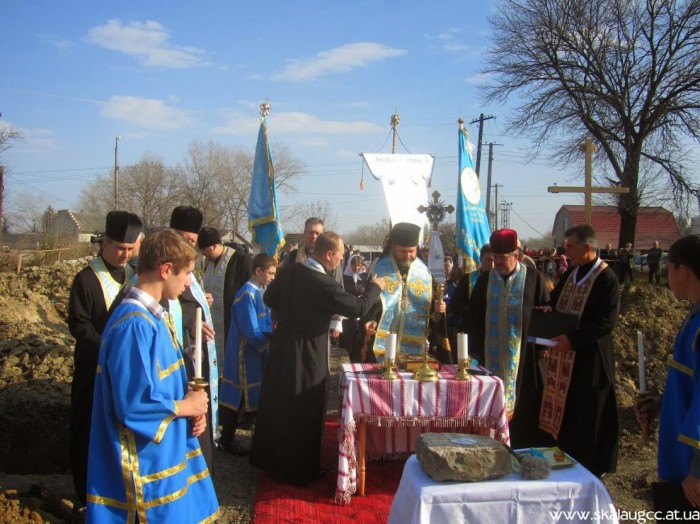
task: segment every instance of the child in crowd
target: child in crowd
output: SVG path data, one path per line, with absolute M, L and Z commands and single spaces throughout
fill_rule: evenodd
M 253 258 L 251 279 L 238 290 L 231 307 L 231 322 L 226 343 L 223 377 L 220 386 L 219 398 L 222 424 L 222 435 L 218 445 L 225 451 L 237 455 L 248 455 L 248 450 L 235 441 L 236 429 L 243 414 L 257 411 L 262 378 L 269 346 L 269 339 L 272 333 L 272 322 L 270 310 L 263 302 L 263 294 L 266 288 L 275 277 L 277 265 L 274 259 L 267 254 L 261 253 Z

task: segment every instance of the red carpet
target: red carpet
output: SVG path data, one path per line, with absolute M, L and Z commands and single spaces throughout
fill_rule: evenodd
M 334 500 L 336 485 L 336 473 L 328 473 L 318 480 L 306 486 L 293 486 L 279 482 L 264 472 L 260 473 L 257 488 L 253 519 L 254 524 L 299 523 L 344 523 L 354 521 L 365 523 L 387 523 L 392 501 L 399 484 L 404 464 L 403 460 L 398 462 L 367 462 L 365 497 L 353 496 L 350 505 L 338 506 Z M 337 434 L 338 424 L 336 420 L 326 422 L 321 460 L 322 469 L 337 470 L 338 451 Z

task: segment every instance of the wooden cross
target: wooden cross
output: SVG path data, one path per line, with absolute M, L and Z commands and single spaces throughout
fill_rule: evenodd
M 592 154 L 596 149 L 590 137 L 587 137 L 584 144 L 580 145 L 580 150 L 585 152 L 585 187 L 575 186 L 558 186 L 556 185 L 548 187 L 548 192 L 553 193 L 584 193 L 585 199 L 585 223 L 592 226 L 592 193 L 629 193 L 629 188 L 625 187 L 592 187 Z

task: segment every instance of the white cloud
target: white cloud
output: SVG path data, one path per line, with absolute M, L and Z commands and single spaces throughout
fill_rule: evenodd
M 46 128 L 15 128 L 23 137 L 16 141 L 13 146 L 26 152 L 54 151 L 58 149 L 58 140 L 54 130 Z
M 485 84 L 491 80 L 496 75 L 490 74 L 480 73 L 476 73 L 471 76 L 465 79 L 465 83 L 472 85 L 476 85 L 477 86 Z
M 441 46 L 445 50 L 451 53 L 468 53 L 472 48 L 465 41 L 460 38 L 460 33 L 457 29 L 451 28 L 436 36 Z
M 372 134 L 382 131 L 381 127 L 371 122 L 357 121 L 324 120 L 316 116 L 299 112 L 279 112 L 268 118 L 268 126 L 272 136 L 291 135 L 321 135 L 321 137 L 328 135 L 337 135 Z M 226 126 L 216 128 L 214 132 L 220 134 L 227 134 L 239 136 L 248 136 L 257 132 L 260 122 L 260 118 L 233 116 Z
M 375 62 L 382 61 L 389 58 L 405 55 L 407 50 L 391 48 L 380 43 L 368 42 L 351 43 L 326 51 L 318 53 L 315 57 L 306 59 L 291 59 L 283 71 L 272 77 L 277 80 L 306 81 L 332 73 L 346 73 L 354 69 L 367 66 Z
M 179 129 L 185 126 L 191 119 L 189 112 L 172 106 L 164 100 L 143 98 L 131 96 L 114 96 L 102 106 L 100 113 L 103 117 L 125 121 L 144 128 L 164 130 Z
M 37 37 L 52 46 L 58 49 L 66 49 L 70 48 L 74 46 L 73 42 L 66 40 L 62 40 L 49 35 L 39 34 Z
M 103 25 L 91 28 L 84 37 L 85 41 L 111 50 L 118 51 L 139 58 L 146 66 L 172 68 L 188 68 L 205 65 L 203 50 L 190 46 L 178 46 L 169 42 L 170 37 L 163 25 L 155 21 L 138 22 L 133 21 L 124 26 L 119 19 L 112 19 Z

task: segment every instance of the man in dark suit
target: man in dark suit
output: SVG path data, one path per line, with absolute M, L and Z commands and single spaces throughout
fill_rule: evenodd
M 380 278 L 368 283 L 361 297 L 346 292 L 330 275 L 343 259 L 343 241 L 336 233 L 326 232 L 317 238 L 312 255 L 302 263 L 290 265 L 269 285 L 264 295 L 264 301 L 271 308 L 279 312 L 278 325 L 271 339 L 270 351 L 261 388 L 260 400 L 250 458 L 250 462 L 289 483 L 304 484 L 315 480 L 320 474 L 320 456 L 329 381 L 329 325 L 334 313 L 353 319 L 365 315 L 384 287 L 384 280 Z

